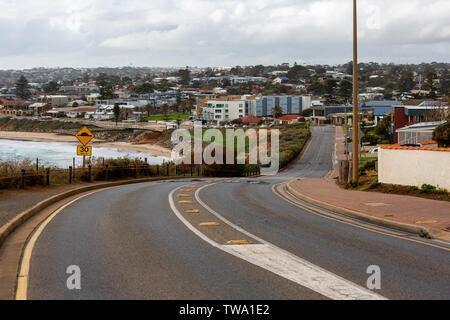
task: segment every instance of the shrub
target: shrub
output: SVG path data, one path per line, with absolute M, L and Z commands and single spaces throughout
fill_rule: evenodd
M 376 181 L 375 179 L 369 187 L 369 189 L 373 189 L 379 187 L 377 186 L 381 186 L 381 182 L 380 184 L 377 178 Z
M 450 122 L 448 122 L 436 127 L 436 128 L 433 132 L 433 134 L 432 139 L 438 142 L 439 145 L 445 147 L 450 147 Z
M 373 170 L 375 170 L 375 160 L 371 160 L 373 161 L 368 161 L 363 164 L 359 169 L 360 175 L 365 175 L 366 171 Z
M 436 191 L 436 187 L 432 185 L 427 184 L 423 184 L 420 189 L 420 192 L 423 193 L 432 193 Z

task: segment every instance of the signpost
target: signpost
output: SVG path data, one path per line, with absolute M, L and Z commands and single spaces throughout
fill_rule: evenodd
M 92 156 L 92 146 L 87 146 L 88 143 L 95 137 L 93 133 L 85 126 L 74 136 L 81 142 L 82 146 L 77 146 L 77 155 L 79 156 L 83 156 L 83 168 L 85 168 L 85 157 L 88 156 Z
M 77 146 L 77 155 L 80 156 L 92 156 L 92 146 Z
M 94 137 L 93 133 L 85 126 L 76 134 L 77 139 L 81 142 L 83 146 L 86 146 Z

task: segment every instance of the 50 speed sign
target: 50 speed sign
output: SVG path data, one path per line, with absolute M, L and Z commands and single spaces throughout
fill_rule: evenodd
M 77 155 L 80 156 L 92 156 L 92 146 L 77 146 Z

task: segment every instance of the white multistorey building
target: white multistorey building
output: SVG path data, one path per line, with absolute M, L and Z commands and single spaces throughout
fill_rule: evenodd
M 203 108 L 202 116 L 204 120 L 206 120 L 217 123 L 231 121 L 240 118 L 245 117 L 247 114 L 246 110 L 247 100 L 209 100 Z
M 265 96 L 261 97 L 247 96 L 243 96 L 238 99 L 233 98 L 215 99 L 208 100 L 203 107 L 201 118 L 205 120 L 218 123 L 232 121 L 236 119 L 244 117 L 248 115 L 252 115 L 260 117 L 268 116 L 272 116 L 272 111 L 276 106 L 280 107 L 284 115 L 294 114 L 298 114 L 307 109 L 311 108 L 311 96 Z

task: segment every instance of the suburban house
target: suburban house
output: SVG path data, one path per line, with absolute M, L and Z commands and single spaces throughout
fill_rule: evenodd
M 426 102 L 426 101 L 417 106 L 395 106 L 394 111 L 394 143 L 399 143 L 398 130 L 407 126 L 422 122 L 438 121 L 444 119 L 448 116 L 449 112 L 449 107 L 441 103 L 431 102 Z
M 65 106 L 69 101 L 69 97 L 64 95 L 42 95 L 44 96 L 40 96 L 40 100 L 43 102 L 50 104 L 53 107 Z
M 256 124 L 260 122 L 260 121 L 264 119 L 261 117 L 257 117 L 253 115 L 249 115 L 242 118 L 241 119 L 243 123 L 254 124 Z
M 298 123 L 300 116 L 298 115 L 285 115 L 281 117 L 274 120 L 274 122 L 275 124 L 284 125 Z
M 282 84 L 287 83 L 289 82 L 289 78 L 282 76 L 280 77 L 278 77 L 273 80 L 273 83 L 278 84 Z
M 66 114 L 66 116 L 71 118 L 84 117 L 86 113 L 90 112 L 94 112 L 98 110 L 97 109 L 96 107 L 77 107 L 79 108 L 74 108 L 69 110 Z
M 433 122 L 423 122 L 404 127 L 396 130 L 396 133 L 398 137 L 398 145 L 413 144 L 418 144 L 427 145 L 430 143 L 423 143 L 426 142 L 432 141 L 432 135 L 435 128 L 440 125 L 447 121 L 437 121 Z
M 20 99 L 14 100 L 0 99 L 1 112 L 3 115 L 16 116 L 22 116 L 27 115 L 31 112 L 29 112 L 29 107 L 30 103 Z
M 52 108 L 50 104 L 46 103 L 42 103 L 37 102 L 30 105 L 29 106 L 29 113 L 32 115 L 38 116 L 43 114 Z
M 365 108 L 366 107 L 373 109 L 374 119 L 374 124 L 377 125 L 382 119 L 391 114 L 393 114 L 394 110 L 394 107 L 402 105 L 401 101 L 387 100 L 385 101 L 373 101 L 367 102 L 362 104 L 361 107 Z

